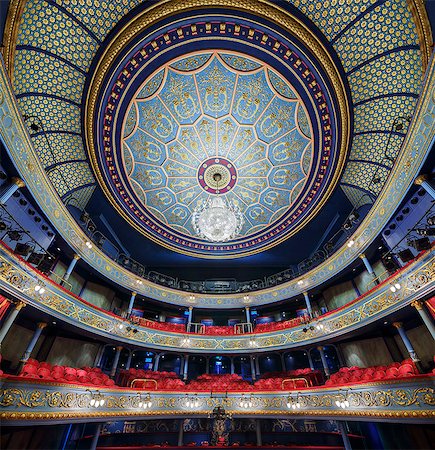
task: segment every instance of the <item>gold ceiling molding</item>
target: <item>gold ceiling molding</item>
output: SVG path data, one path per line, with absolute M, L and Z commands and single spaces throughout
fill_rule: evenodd
M 428 66 L 434 44 L 433 41 L 433 37 L 429 20 L 423 0 L 407 0 L 407 3 L 412 15 L 415 24 L 419 42 L 421 53 L 423 68 L 423 72 L 425 72 Z
M 350 119 L 351 113 L 344 83 L 333 59 L 325 47 L 302 21 L 290 14 L 290 12 L 273 4 L 267 0 L 246 0 L 242 3 L 238 0 L 162 0 L 161 2 L 142 11 L 118 32 L 107 46 L 96 66 L 90 82 L 84 109 L 84 126 L 86 147 L 94 174 L 108 201 L 131 226 L 149 239 L 166 248 L 186 255 L 204 259 L 230 259 L 249 256 L 266 250 L 281 243 L 299 231 L 318 213 L 329 198 L 338 182 L 345 163 L 349 147 L 351 135 Z M 173 247 L 157 238 L 138 224 L 118 205 L 106 183 L 104 176 L 99 168 L 95 141 L 94 126 L 98 112 L 97 103 L 104 79 L 113 66 L 114 61 L 119 54 L 139 33 L 166 17 L 185 11 L 203 10 L 208 7 L 216 8 L 220 7 L 249 13 L 268 20 L 276 24 L 298 38 L 310 48 L 329 78 L 334 90 L 337 99 L 340 117 L 337 118 L 341 131 L 340 147 L 337 151 L 338 155 L 338 160 L 334 176 L 313 211 L 292 230 L 270 244 L 241 254 L 209 255 L 186 251 Z
M 16 44 L 22 15 L 27 0 L 11 0 L 9 5 L 4 32 L 4 45 L 3 56 L 9 77 L 12 83 L 13 83 L 14 62 L 16 49 Z

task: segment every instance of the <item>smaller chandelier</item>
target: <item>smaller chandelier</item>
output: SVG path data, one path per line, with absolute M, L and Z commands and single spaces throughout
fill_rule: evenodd
M 212 242 L 226 242 L 236 237 L 240 232 L 244 223 L 243 215 L 239 208 L 229 200 L 216 196 L 208 199 L 194 209 L 192 216 L 192 223 L 194 230 L 200 237 Z M 219 191 L 219 183 L 222 174 L 214 173 L 213 178 L 217 185 L 216 191 Z

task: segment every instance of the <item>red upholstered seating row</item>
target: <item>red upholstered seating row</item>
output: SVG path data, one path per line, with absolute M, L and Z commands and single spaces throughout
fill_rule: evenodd
M 299 389 L 301 388 L 315 386 L 323 384 L 323 377 L 320 371 L 312 370 L 309 367 L 304 369 L 300 369 L 281 372 L 271 372 L 263 374 L 260 379 L 256 382 L 254 384 L 255 389 L 260 390 L 279 390 L 283 389 L 286 390 Z M 284 380 L 288 380 L 290 379 L 295 379 L 295 382 L 283 382 Z
M 119 376 L 118 382 L 120 386 L 129 387 L 134 380 L 155 380 L 157 383 L 146 381 L 141 382 L 137 381 L 135 383 L 135 388 L 151 390 L 151 389 L 166 390 L 171 390 L 184 389 L 185 383 L 179 379 L 177 374 L 174 372 L 154 371 L 131 368 L 127 370 L 121 370 Z
M 387 366 L 375 366 L 364 368 L 360 368 L 355 366 L 350 368 L 346 367 L 341 368 L 338 372 L 332 375 L 325 385 L 334 386 L 352 383 L 365 383 L 376 380 L 376 381 L 407 377 L 418 375 L 418 371 L 414 363 L 411 359 L 406 359 L 400 363 L 395 362 Z
M 205 374 L 200 376 L 186 385 L 186 390 L 195 391 L 246 391 L 252 391 L 253 387 L 250 383 L 244 380 L 240 375 L 234 374 L 227 374 L 217 375 Z
M 94 386 L 107 387 L 115 386 L 115 382 L 111 379 L 98 368 L 85 367 L 81 369 L 66 366 L 52 365 L 46 362 L 39 362 L 33 359 L 29 359 L 23 368 L 19 376 L 26 378 L 38 379 L 42 381 L 79 384 Z
M 270 332 L 295 327 L 303 323 L 304 323 L 304 319 L 300 317 L 292 319 L 278 322 L 272 322 L 261 324 L 255 325 L 255 333 L 262 332 Z

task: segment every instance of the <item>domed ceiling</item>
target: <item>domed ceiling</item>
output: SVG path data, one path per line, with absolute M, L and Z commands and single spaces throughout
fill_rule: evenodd
M 320 235 L 330 224 L 317 221 L 339 188 L 356 208 L 374 201 L 381 190 L 405 136 L 406 129 L 391 131 L 395 120 L 411 115 L 418 97 L 429 41 L 419 2 L 377 0 L 324 2 L 300 1 L 175 0 L 156 2 L 29 0 L 15 0 L 10 6 L 6 59 L 22 113 L 40 118 L 45 130 L 31 133 L 34 146 L 50 179 L 62 199 L 83 209 L 92 197 L 93 214 L 100 214 L 99 205 L 109 201 L 113 217 L 106 216 L 127 248 L 131 236 L 142 235 L 168 249 L 194 257 L 222 259 L 246 256 L 273 248 L 313 225 Z M 192 211 L 208 197 L 226 198 L 239 207 L 243 215 L 243 228 L 237 237 L 225 243 L 211 243 L 199 237 L 192 227 Z M 315 248 L 315 239 L 304 239 L 306 248 Z M 213 174 L 221 174 L 220 185 L 214 185 Z M 115 215 L 126 221 L 120 227 Z
M 296 200 L 303 196 L 312 167 L 317 165 L 310 124 L 303 103 L 289 83 L 264 64 L 237 54 L 225 52 L 204 52 L 181 58 L 158 70 L 138 90 L 124 120 L 122 142 L 123 171 L 141 207 L 161 223 L 189 238 L 198 238 L 192 227 L 192 208 L 204 202 L 212 195 L 223 195 L 240 208 L 245 218 L 240 235 L 245 239 L 257 233 L 262 235 L 285 215 L 295 209 Z M 212 177 L 217 173 L 222 178 L 216 182 Z
M 238 257 L 262 251 L 290 237 L 313 217 L 332 192 L 341 174 L 349 144 L 350 114 L 346 89 L 338 67 L 325 51 L 315 34 L 299 26 L 295 18 L 284 14 L 283 20 L 296 27 L 292 35 L 263 18 L 253 19 L 240 11 L 224 10 L 218 13 L 209 8 L 205 13 L 192 11 L 187 21 L 184 15 L 163 17 L 159 23 L 134 35 L 134 40 L 115 53 L 109 70 L 96 68 L 97 75 L 88 87 L 87 136 L 91 159 L 99 182 L 114 208 L 139 231 L 162 245 L 185 254 L 210 258 Z M 241 231 L 228 242 L 211 242 L 197 234 L 192 221 L 195 210 L 216 195 L 238 208 L 242 216 Z M 302 41 L 312 39 L 313 49 L 308 49 Z M 317 48 L 324 59 L 321 63 L 313 53 Z M 215 182 L 215 174 L 219 175 L 220 185 Z M 205 50 L 195 50 L 199 45 Z

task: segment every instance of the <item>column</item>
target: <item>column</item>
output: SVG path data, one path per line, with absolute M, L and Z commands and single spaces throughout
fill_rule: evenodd
M 129 353 L 125 368 L 125 370 L 129 370 L 130 369 L 133 353 L 132 349 L 131 351 L 130 349 Z
M 183 380 L 187 380 L 188 376 L 188 367 L 189 355 L 184 355 L 184 361 L 183 376 Z
M 97 445 L 101 431 L 102 425 L 103 425 L 102 423 L 98 423 L 95 430 L 95 433 L 92 439 L 91 444 L 89 448 L 91 450 L 95 450 L 97 449 Z
M 430 177 L 427 175 L 420 175 L 415 179 L 414 184 L 421 186 L 434 200 L 435 198 L 435 189 L 431 184 L 429 181 Z
M 262 445 L 261 425 L 260 419 L 256 419 L 255 421 L 256 425 L 256 435 L 257 447 L 261 447 Z
M 135 291 L 132 291 L 127 312 L 128 315 L 130 315 L 134 306 L 135 299 L 137 294 Z
M 19 178 L 15 177 L 12 177 L 10 182 L 4 185 L 0 194 L 0 204 L 5 204 L 14 193 L 19 189 L 25 187 L 25 185 L 24 181 Z
M 230 373 L 232 374 L 236 373 L 235 372 L 234 357 L 232 356 L 230 356 Z
M 41 322 L 37 323 L 37 327 L 34 332 L 33 336 L 26 349 L 20 361 L 22 367 L 27 361 L 31 355 L 32 352 L 44 328 L 46 328 L 47 324 L 48 323 Z
M 340 421 L 336 421 L 338 428 L 339 431 L 342 437 L 345 450 L 352 450 L 352 449 L 349 438 L 347 433 L 346 426 L 347 425 L 346 422 Z
M 123 348 L 122 346 L 117 346 L 116 349 L 115 357 L 113 362 L 110 374 L 111 377 L 114 377 L 116 373 L 117 368 L 121 352 Z
M 62 285 L 64 281 L 68 281 L 69 278 L 75 266 L 80 258 L 81 257 L 77 254 L 74 254 L 73 259 L 70 263 L 61 281 L 61 283 Z
M 393 325 L 398 331 L 399 334 L 411 358 L 414 362 L 418 362 L 420 361 L 408 337 L 404 328 L 403 327 L 403 323 L 401 322 L 394 322 Z
M 283 353 L 281 353 L 280 356 L 282 368 L 282 371 L 286 372 L 284 371 L 288 370 L 286 368 L 285 358 Z
M 251 323 L 250 308 L 251 307 L 247 306 L 245 307 L 246 321 L 247 323 Z
M 417 311 L 428 329 L 434 340 L 435 340 L 435 327 L 431 318 L 425 309 L 422 302 L 420 301 L 413 301 L 411 304 Z
M 181 447 L 183 446 L 184 430 L 184 419 L 181 419 L 179 422 L 178 439 L 177 446 Z
M 164 323 L 166 320 L 166 315 L 164 313 L 160 313 L 158 318 L 159 322 L 160 322 Z
M 365 266 L 366 269 L 370 275 L 372 275 L 373 278 L 376 278 L 376 274 L 375 274 L 374 270 L 369 261 L 364 253 L 363 253 L 359 255 Z M 379 280 L 375 279 L 375 284 L 379 284 Z
M 210 361 L 210 357 L 208 355 L 206 358 L 206 374 L 209 374 L 210 373 L 210 369 L 209 365 Z
M 308 292 L 303 292 L 304 297 L 306 304 L 307 309 L 309 317 L 311 318 L 313 317 L 312 313 L 312 309 L 309 297 Z
M 251 377 L 254 382 L 256 379 L 255 366 L 254 359 L 254 358 L 251 354 L 250 358 L 251 368 Z
M 311 370 L 314 370 L 314 366 L 310 351 L 309 349 L 306 353 L 307 353 L 308 360 L 309 364 Z
M 159 352 L 158 354 L 156 354 L 153 364 L 153 371 L 158 371 L 158 368 L 161 355 Z
M 188 313 L 188 318 L 187 329 L 189 332 L 190 328 L 190 324 L 192 323 L 193 311 L 193 306 L 189 306 Z
M 5 337 L 15 320 L 20 310 L 25 306 L 25 302 L 18 301 L 18 302 L 14 304 L 14 307 L 7 317 L 1 329 L 0 330 L 0 344 L 1 344 Z
M 318 346 L 317 348 L 320 354 L 323 367 L 325 374 L 328 378 L 330 375 L 330 373 L 326 358 L 324 352 L 323 346 Z
M 261 377 L 260 376 L 259 359 L 259 357 L 258 356 L 254 358 L 255 364 L 255 370 L 257 378 Z
M 98 351 L 94 361 L 94 367 L 99 367 L 101 363 L 102 355 L 103 357 L 104 350 L 106 347 L 106 345 L 101 345 Z

